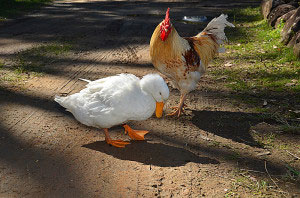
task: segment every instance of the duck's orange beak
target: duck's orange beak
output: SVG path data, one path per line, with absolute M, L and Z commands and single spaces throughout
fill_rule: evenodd
M 155 110 L 156 116 L 157 118 L 161 118 L 162 117 L 164 104 L 163 102 L 156 102 L 156 112 Z

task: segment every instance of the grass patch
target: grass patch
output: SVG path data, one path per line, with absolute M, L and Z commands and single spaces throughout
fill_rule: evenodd
M 253 132 L 253 134 L 252 135 L 256 142 L 261 146 L 266 149 L 269 148 L 273 148 L 275 144 L 274 141 L 275 143 L 276 134 L 272 133 L 268 134 L 261 134 Z
M 227 192 L 224 197 L 240 197 L 242 196 L 240 195 L 244 193 L 244 191 L 248 192 L 254 196 L 252 197 L 272 197 L 272 192 L 271 186 L 268 181 L 262 180 L 250 175 L 251 174 L 247 171 L 236 170 L 234 174 L 234 179 L 233 179 L 231 184 L 231 188 L 227 190 Z
M 45 73 L 49 73 L 56 72 L 52 66 L 57 62 L 60 61 L 62 56 L 66 56 L 72 49 L 72 45 L 67 43 L 63 44 L 57 43 L 53 43 L 51 44 L 43 45 L 19 52 L 16 56 L 15 59 L 10 61 L 10 64 L 5 65 L 5 61 L 0 61 L 0 81 L 14 83 L 19 82 L 30 76 L 39 76 Z
M 51 64 L 52 64 L 56 61 L 55 57 L 62 55 L 70 51 L 72 47 L 68 44 L 47 44 L 49 45 L 44 45 L 29 49 L 21 52 L 17 55 L 17 59 L 16 63 L 17 63 L 14 67 L 16 72 L 19 73 L 33 72 L 42 73 L 52 68 L 46 67 L 44 66 Z
M 235 91 L 246 93 L 251 93 L 265 95 L 269 95 L 270 93 L 279 94 L 292 94 L 300 96 L 300 62 L 294 55 L 292 49 L 285 46 L 280 42 L 280 32 L 283 26 L 283 24 L 277 29 L 273 29 L 268 26 L 267 22 L 262 19 L 259 8 L 249 8 L 245 9 L 235 9 L 229 13 L 229 18 L 234 19 L 236 26 L 235 28 L 228 28 L 226 33 L 231 44 L 227 46 L 228 51 L 229 53 L 222 55 L 213 62 L 212 73 L 216 79 L 222 78 L 225 79 L 225 86 Z
M 287 171 L 286 177 L 288 180 L 295 181 L 300 181 L 300 171 L 295 169 L 295 168 L 292 167 L 288 165 L 286 165 Z
M 29 11 L 34 10 L 39 8 L 46 3 L 53 1 L 54 0 L 1 0 L 0 3 L 0 21 L 6 18 L 10 18 L 14 17 L 19 16 Z
M 288 133 L 300 135 L 300 124 L 296 125 L 292 125 L 286 124 L 281 126 L 281 130 L 285 132 L 286 133 Z

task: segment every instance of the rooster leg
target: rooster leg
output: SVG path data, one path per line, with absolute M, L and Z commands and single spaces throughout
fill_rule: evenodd
M 109 144 L 116 147 L 123 148 L 127 145 L 131 143 L 120 140 L 112 140 L 109 135 L 108 130 L 107 128 L 104 129 L 105 135 L 105 139 L 107 143 L 108 144 Z
M 188 106 L 184 103 L 183 102 L 182 109 L 182 110 L 186 109 L 184 108 Z M 172 106 L 174 107 L 169 107 L 172 109 L 178 109 L 178 106 Z
M 129 126 L 126 124 L 123 125 L 123 126 L 125 130 L 125 134 L 128 134 L 131 139 L 136 140 L 144 140 L 144 134 L 145 136 L 148 132 L 149 134 L 149 131 L 135 130 L 134 130 Z
M 173 108 L 176 109 L 173 113 L 168 114 L 168 116 L 175 116 L 179 117 L 183 111 L 184 101 L 186 97 L 186 94 L 181 94 L 180 98 L 180 102 L 178 106 L 178 107 Z

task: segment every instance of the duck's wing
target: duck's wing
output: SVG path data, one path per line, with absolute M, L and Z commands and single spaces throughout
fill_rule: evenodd
M 109 123 L 111 126 L 122 123 L 127 120 L 131 119 L 137 113 L 136 108 L 137 107 L 136 103 L 139 99 L 141 97 L 142 93 L 139 83 L 140 79 L 132 74 L 121 74 L 119 75 L 105 78 L 94 81 L 88 84 L 86 89 L 81 91 L 86 93 L 84 95 L 90 97 L 85 99 L 85 109 L 87 109 L 89 117 L 94 120 L 95 124 L 98 123 Z
M 114 120 L 118 120 L 120 123 L 129 120 L 142 120 L 146 119 L 152 115 L 155 108 L 155 103 L 152 97 L 151 97 L 141 90 L 140 83 L 140 79 L 133 75 L 129 74 L 122 74 L 112 78 L 106 78 L 104 82 L 102 79 L 89 84 L 88 87 L 91 91 L 96 91 L 94 95 L 97 99 L 95 103 L 92 104 L 93 108 L 90 108 L 90 114 L 97 118 L 101 114 L 105 114 L 109 117 Z
M 94 101 L 89 105 L 92 105 L 94 112 L 99 112 L 104 111 L 109 108 L 111 112 L 114 109 L 122 109 L 121 107 L 127 106 L 127 107 L 132 105 L 137 95 L 140 95 L 141 90 L 139 86 L 139 78 L 131 74 L 119 74 L 121 75 L 113 76 L 109 77 L 90 82 L 85 90 L 82 90 L 88 95 L 92 95 L 92 99 L 89 101 Z M 102 106 L 105 105 L 105 107 Z

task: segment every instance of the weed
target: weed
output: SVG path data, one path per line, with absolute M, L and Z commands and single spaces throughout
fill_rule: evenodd
M 235 152 L 233 152 L 230 154 L 225 156 L 226 159 L 229 160 L 237 160 L 241 158 L 240 154 L 239 153 L 234 151 Z
M 256 132 L 253 132 L 253 137 L 258 144 L 259 145 L 263 147 L 264 148 L 272 148 L 274 147 L 274 143 L 276 136 L 276 134 L 274 133 L 264 134 L 260 134 Z
M 239 194 L 240 192 L 247 191 L 253 195 L 255 197 L 270 197 L 270 194 L 272 194 L 272 190 L 268 182 L 262 179 L 258 179 L 254 176 L 253 176 L 247 171 L 236 170 L 234 173 L 234 177 L 231 184 L 231 187 L 226 194 L 225 197 L 240 197 Z
M 0 60 L 0 69 L 4 67 L 4 64 L 2 60 Z
M 292 167 L 288 165 L 286 165 L 287 171 L 286 178 L 290 180 L 295 181 L 299 180 L 300 182 L 300 171 L 295 169 L 295 168 Z
M 300 134 L 300 124 L 296 125 L 284 124 L 285 125 L 281 125 L 281 130 L 287 133 L 296 134 L 300 135 L 298 134 Z
M 214 140 L 212 140 L 209 145 L 213 147 L 219 147 L 221 143 Z

